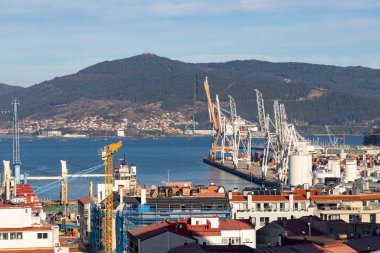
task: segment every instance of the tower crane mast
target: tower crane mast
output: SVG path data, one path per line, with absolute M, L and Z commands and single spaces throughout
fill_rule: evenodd
M 122 145 L 121 141 L 105 146 L 101 152 L 101 157 L 104 162 L 105 172 L 105 188 L 104 209 L 104 253 L 112 253 L 113 249 L 113 153 L 117 152 Z
M 18 111 L 19 102 L 16 98 L 12 100 L 13 110 L 13 160 L 14 174 L 16 179 L 16 183 L 20 183 L 20 169 L 21 165 L 20 156 L 19 133 Z

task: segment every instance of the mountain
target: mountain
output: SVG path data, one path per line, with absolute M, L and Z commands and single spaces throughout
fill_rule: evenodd
M 335 125 L 366 124 L 374 119 L 380 119 L 380 70 L 361 67 L 342 67 L 301 63 L 275 63 L 254 60 L 234 61 L 223 63 L 202 63 L 196 64 L 177 61 L 151 54 L 144 54 L 129 58 L 99 63 L 81 70 L 75 74 L 59 77 L 22 89 L 15 90 L 10 97 L 0 86 L 0 107 L 8 106 L 15 95 L 19 100 L 22 116 L 32 118 L 65 117 L 78 117 L 96 115 L 119 117 L 129 111 L 142 114 L 148 113 L 141 106 L 149 104 L 157 104 L 160 110 L 184 112 L 188 118 L 195 113 L 196 120 L 202 123 L 208 120 L 203 83 L 204 76 L 208 76 L 212 96 L 219 94 L 222 106 L 228 107 L 228 95 L 232 95 L 237 103 L 238 114 L 249 120 L 256 121 L 256 99 L 254 90 L 259 89 L 263 94 L 267 112 L 271 112 L 273 100 L 278 99 L 286 105 L 287 114 L 290 119 L 304 125 Z
M 0 84 L 0 93 L 1 95 L 12 94 L 14 92 L 19 91 L 25 88 L 18 86 L 14 86 L 1 83 Z

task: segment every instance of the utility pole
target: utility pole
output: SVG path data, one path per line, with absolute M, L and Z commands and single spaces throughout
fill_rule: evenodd
M 19 137 L 19 131 L 18 112 L 18 108 L 19 102 L 17 99 L 13 99 L 12 103 L 13 107 L 13 156 L 13 160 L 14 174 L 16 181 L 16 183 L 20 184 L 20 171 L 21 163 L 20 158 Z

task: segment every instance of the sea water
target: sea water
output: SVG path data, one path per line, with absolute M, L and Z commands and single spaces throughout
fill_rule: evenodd
M 119 159 L 125 157 L 128 164 L 134 163 L 137 167 L 137 177 L 141 184 L 150 187 L 154 185 L 164 185 L 166 181 L 181 181 L 192 182 L 194 186 L 199 184 L 206 185 L 213 183 L 224 186 L 227 190 L 235 188 L 243 189 L 248 186 L 254 186 L 252 183 L 223 171 L 209 166 L 202 162 L 203 157 L 208 155 L 211 141 L 210 137 L 185 138 L 99 138 L 77 139 L 43 138 L 41 139 L 25 137 L 20 139 L 21 163 L 22 161 L 21 173 L 27 173 L 31 176 L 61 176 L 61 165 L 60 160 L 65 160 L 70 174 L 74 174 L 103 163 L 98 153 L 104 146 L 121 140 L 124 144 L 114 156 L 115 166 L 117 166 Z M 91 180 L 94 184 L 94 193 L 97 189 L 96 184 L 104 182 L 104 178 L 78 178 L 69 182 L 69 199 L 75 199 L 88 195 L 88 185 Z M 28 180 L 35 190 L 50 184 L 56 187 L 38 195 L 42 199 L 59 199 L 60 183 L 56 180 Z M 12 161 L 12 137 L 0 137 L 0 161 L 5 160 Z M 361 145 L 363 136 L 346 136 L 346 144 Z M 104 166 L 89 173 L 96 174 L 104 173 Z M 327 136 L 319 136 L 318 140 L 328 140 Z M 255 140 L 256 145 L 262 145 L 262 140 Z M 1 177 L 4 168 L 1 164 Z M 312 139 L 318 137 L 308 137 Z

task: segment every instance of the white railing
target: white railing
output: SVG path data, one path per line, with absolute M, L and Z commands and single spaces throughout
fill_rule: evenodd
M 258 209 L 254 208 L 249 209 L 237 210 L 237 212 L 307 212 L 308 210 L 308 208 L 262 208 Z

